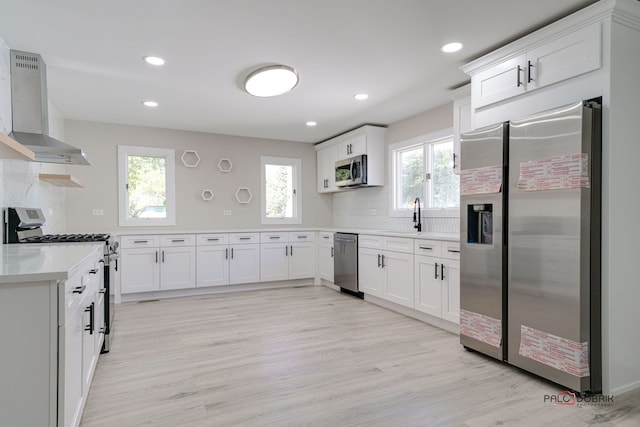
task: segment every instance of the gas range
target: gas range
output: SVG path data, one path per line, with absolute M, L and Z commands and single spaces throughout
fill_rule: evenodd
M 103 330 L 105 331 L 103 352 L 108 352 L 110 348 L 110 335 L 113 323 L 114 307 L 114 298 L 111 291 L 115 278 L 115 273 L 118 268 L 118 242 L 112 241 L 110 234 L 106 233 L 89 234 L 85 233 L 73 234 L 44 234 L 42 228 L 45 222 L 45 218 L 41 209 L 35 208 L 9 208 L 3 210 L 4 224 L 4 243 L 11 244 L 16 243 L 20 244 L 27 243 L 62 244 L 87 242 L 104 243 L 103 288 L 101 292 L 108 296 L 109 302 L 105 304 L 104 314 L 105 324 Z

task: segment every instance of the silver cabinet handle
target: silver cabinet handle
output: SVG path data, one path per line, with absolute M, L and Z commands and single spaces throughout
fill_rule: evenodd
M 448 249 L 448 252 L 453 253 L 460 253 L 460 250 L 458 250 Z
M 440 264 L 436 263 L 435 264 L 435 274 L 434 278 L 437 279 L 439 278 L 438 273 L 438 265 Z
M 289 245 L 285 246 L 285 256 L 288 256 L 289 255 L 288 250 L 288 246 Z
M 137 244 L 147 243 L 150 241 L 146 240 L 134 240 L 134 242 L 132 243 Z
M 324 236 L 321 238 L 326 239 L 330 239 L 330 236 Z
M 445 278 L 444 271 L 445 267 L 444 264 L 441 264 L 441 280 L 444 280 Z
M 225 250 L 225 259 L 228 259 L 229 251 L 229 250 L 227 247 Z
M 293 247 L 291 244 L 290 251 L 290 255 L 293 256 Z
M 432 249 L 434 248 L 430 247 L 419 245 L 419 249 L 428 250 L 434 250 Z
M 165 252 L 163 249 L 162 254 L 162 263 L 166 262 L 165 261 Z
M 378 261 L 378 265 L 376 266 L 380 267 L 381 265 L 381 260 L 380 262 L 381 256 L 379 253 L 377 256 Z
M 385 262 L 384 264 L 385 257 L 383 253 L 381 256 L 381 267 L 384 268 L 385 268 Z
M 332 245 L 331 250 L 331 258 L 334 258 L 334 248 Z
M 309 237 L 306 235 L 300 235 L 296 237 L 299 239 L 305 239 Z
M 270 236 L 270 239 L 280 239 L 280 236 Z
M 158 251 L 155 251 L 155 262 L 158 263 Z
M 232 247 L 231 249 L 231 259 L 235 258 L 234 257 L 234 251 Z
M 240 237 L 239 240 L 251 240 L 251 237 Z
M 186 240 L 184 239 L 172 239 L 173 244 L 174 243 L 183 242 Z
M 217 238 L 207 238 L 207 241 L 218 241 L 221 239 Z

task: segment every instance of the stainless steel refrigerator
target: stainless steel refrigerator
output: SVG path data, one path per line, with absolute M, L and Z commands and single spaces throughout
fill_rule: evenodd
M 597 392 L 601 390 L 600 229 L 601 195 L 601 110 L 598 103 L 590 101 L 577 103 L 464 134 L 461 139 L 461 343 L 466 347 L 507 362 L 573 390 Z

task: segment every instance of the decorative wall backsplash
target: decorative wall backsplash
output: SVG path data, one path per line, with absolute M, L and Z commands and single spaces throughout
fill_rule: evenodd
M 385 230 L 404 232 L 414 231 L 412 217 L 388 217 L 388 192 L 387 187 L 372 187 L 348 191 L 340 193 L 333 193 L 333 226 L 340 227 Z M 459 217 L 426 217 L 422 216 L 422 230 L 426 232 L 444 233 L 459 234 Z

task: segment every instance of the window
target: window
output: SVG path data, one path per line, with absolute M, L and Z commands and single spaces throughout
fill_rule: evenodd
M 261 157 L 261 210 L 262 224 L 302 224 L 302 204 L 300 191 L 301 187 L 301 160 L 289 158 Z
M 175 186 L 174 182 L 175 170 L 175 157 L 174 150 L 144 147 L 124 146 L 118 146 L 119 187 L 119 226 L 150 226 L 175 225 Z
M 450 128 L 443 131 L 415 138 L 392 145 L 389 152 L 392 189 L 391 194 L 391 215 L 404 216 L 409 211 L 413 211 L 415 198 L 419 197 L 421 201 L 421 206 L 427 216 L 457 216 L 459 204 L 459 177 L 453 172 L 453 141 Z

